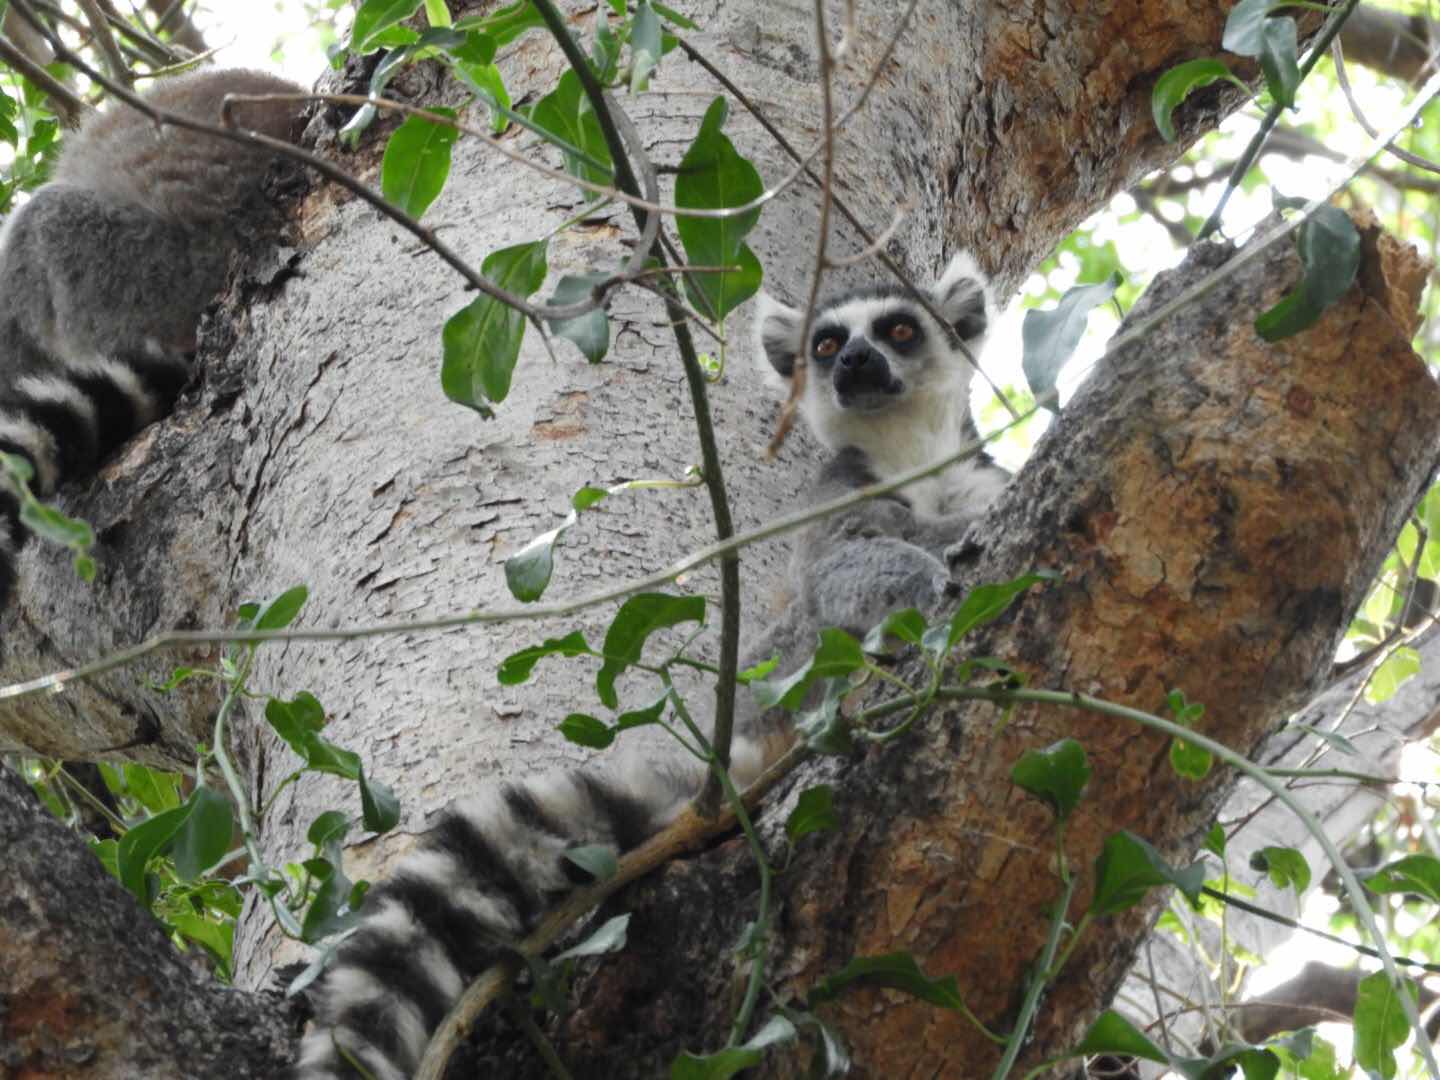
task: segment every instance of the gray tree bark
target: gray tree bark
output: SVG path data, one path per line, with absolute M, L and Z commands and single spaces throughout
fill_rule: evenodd
M 164 628 L 226 626 L 236 605 L 305 582 L 312 596 L 299 625 L 326 629 L 509 605 L 500 564 L 536 534 L 557 526 L 582 482 L 679 475 L 698 457 L 683 380 L 660 308 L 641 294 L 615 297 L 612 355 L 592 368 L 560 342 L 556 364 L 530 334 L 510 397 L 489 423 L 444 399 L 438 384 L 439 328 L 470 297 L 436 259 L 367 205 L 322 187 L 296 222 L 295 276 L 249 292 L 209 336 L 219 353 L 177 415 L 144 434 L 71 508 L 94 522 L 104 541 L 102 587 L 83 591 L 51 554 L 31 548 L 22 567 L 23 594 L 0 628 L 11 677 L 67 667 Z M 922 283 L 961 245 L 1009 287 L 1095 207 L 1173 154 L 1149 121 L 1149 86 L 1166 67 L 1216 50 L 1224 13 L 1176 3 L 1022 11 L 989 4 L 926 3 L 837 145 L 837 194 L 877 233 L 907 195 L 914 204 L 888 249 Z M 1043 822 L 1011 796 L 1005 774 L 1018 750 L 1075 729 L 1114 769 L 1117 786 L 1076 841 L 1079 867 L 1106 830 L 1127 823 L 1176 856 L 1193 844 L 1222 789 L 1194 794 L 1135 766 L 1129 754 L 1164 756 L 1132 731 L 1052 715 L 1027 717 L 989 744 L 990 719 L 932 718 L 914 747 L 844 771 L 853 831 L 815 846 L 787 877 L 777 979 L 797 988 L 890 934 L 906 938 L 933 972 L 955 970 L 983 1018 L 1004 1028 L 1023 967 L 1034 955 L 1051 877 L 1026 848 L 975 848 L 967 841 L 1014 814 L 1037 845 Z M 1262 591 L 1263 562 L 1227 561 L 1226 596 L 1254 593 L 1232 624 L 1276 636 L 1277 684 L 1202 684 L 1235 640 L 1222 634 L 1128 638 L 1119 631 L 1150 625 L 1167 581 L 1206 566 L 1209 547 L 1156 556 L 1176 524 L 1139 515 L 1123 547 L 1110 546 L 1117 504 L 1150 491 L 1112 466 L 1158 441 L 1138 375 L 1113 389 L 1135 416 L 1090 392 L 980 535 L 972 574 L 991 581 L 1044 561 L 1124 584 L 1087 609 L 1072 584 L 1027 607 L 992 648 L 1066 684 L 1136 701 L 1175 681 L 1217 713 L 1254 710 L 1237 734 L 1246 747 L 1303 695 L 1398 513 L 1428 470 L 1424 450 L 1344 444 L 1341 465 L 1377 479 L 1376 501 L 1346 520 L 1330 578 L 1285 595 Z M 578 627 L 598 641 L 611 611 L 595 608 L 572 619 L 263 648 L 251 687 L 286 698 L 308 689 L 327 707 L 329 736 L 364 755 L 368 774 L 402 790 L 406 818 L 397 834 L 353 846 L 352 876 L 377 876 L 437 809 L 475 786 L 580 758 L 551 729 L 564 714 L 591 705 L 591 669 L 547 661 L 535 686 L 498 688 L 494 667 L 513 650 Z M 641 911 L 634 948 L 593 987 L 579 1051 L 637 1068 L 717 1030 L 724 948 L 750 889 L 743 858 L 727 852 L 667 873 L 626 901 Z M 163 696 L 144 685 L 177 663 L 215 663 L 218 648 L 161 656 L 8 711 L 3 743 L 64 757 L 93 757 L 119 745 L 150 764 L 188 765 L 218 701 L 205 683 Z M 768 3 L 682 4 L 706 30 L 692 38 L 806 151 L 819 133 L 817 62 L 809 12 Z M 685 490 L 610 499 L 565 538 L 549 596 L 569 598 L 665 567 L 712 536 L 704 493 Z M 460 142 L 449 188 L 426 219 L 476 265 L 493 249 L 539 236 L 583 209 L 573 188 L 528 174 L 470 141 Z M 742 317 L 732 317 L 726 380 L 711 392 L 740 528 L 791 509 L 818 454 L 801 436 L 773 464 L 760 458 L 774 416 L 749 362 Z M 845 1006 L 840 1016 L 870 1075 L 900 1075 L 902 1044 L 916 1069 L 957 1067 L 990 1054 L 970 1037 L 883 997 Z M 1179 498 L 1194 492 L 1189 531 L 1214 544 L 1233 538 L 1215 523 L 1245 522 L 1261 546 L 1334 529 L 1334 518 L 1292 524 L 1277 494 L 1259 520 L 1236 518 L 1221 496 L 1257 451 L 1224 441 L 1200 475 L 1167 479 Z M 675 165 L 717 87 L 673 53 L 650 94 L 624 100 L 657 163 Z M 1147 920 L 1139 914 L 1098 939 L 1048 1008 L 1035 1053 L 1061 1049 L 1116 981 Z M 767 269 L 767 287 L 799 299 L 814 261 L 818 196 L 800 185 L 769 205 L 752 242 Z M 604 990 L 677 969 L 677 948 L 705 966 L 671 1011 L 666 1046 L 607 1043 L 622 996 Z M 354 796 L 325 781 L 286 789 L 263 820 L 265 850 L 279 862 L 307 852 L 303 834 L 317 811 Z M 629 215 L 611 207 L 551 244 L 551 275 L 619 263 Z M 895 24 L 894 5 L 862 2 L 838 97 L 854 101 Z M 1188 423 L 1233 423 L 1199 404 L 1243 399 L 1236 387 L 1188 398 L 1199 375 L 1154 346 L 1153 395 L 1178 399 Z M 238 979 L 257 987 L 296 953 L 255 909 L 237 932 Z M 513 98 L 546 92 L 563 68 L 547 40 L 532 34 L 500 57 Z M 1184 335 L 1243 326 L 1274 284 L 1247 281 L 1196 309 Z M 776 544 L 744 551 L 745 619 L 754 626 L 778 610 Z M 1399 373 L 1378 400 L 1346 400 L 1357 416 L 1405 402 L 1409 436 L 1435 430 L 1427 383 Z M 295 760 L 253 728 L 236 736 L 259 802 Z M 726 131 L 772 185 L 791 170 L 754 121 L 735 108 Z M 1240 100 L 1220 84 L 1196 94 L 1176 117 L 1184 137 L 1198 136 Z M 1210 597 L 1198 575 L 1192 592 L 1165 594 L 1161 613 L 1177 627 Z M 417 70 L 397 88 L 430 104 L 454 94 Z M 945 807 L 953 851 L 917 829 Z M 649 937 L 670 915 L 662 899 L 687 898 L 689 918 Z M 372 176 L 379 156 L 373 141 L 343 163 Z M 1092 665 L 1051 650 L 1062 641 L 1093 645 Z M 865 244 L 842 224 L 831 251 L 850 255 Z M 716 578 L 706 570 L 683 585 L 714 596 Z M 978 772 L 951 776 L 932 764 L 958 759 Z M 990 936 L 1001 912 L 1012 922 L 1004 941 Z M 830 280 L 871 280 L 868 265 Z M 511 142 L 553 160 L 526 135 Z

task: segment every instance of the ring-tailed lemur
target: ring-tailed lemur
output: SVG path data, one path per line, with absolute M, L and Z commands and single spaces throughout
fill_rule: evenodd
M 23 457 L 34 467 L 33 491 L 44 498 L 62 482 L 90 472 L 123 441 L 168 410 L 190 376 L 197 324 L 223 283 L 231 253 L 249 234 L 278 227 L 278 218 L 261 191 L 273 154 L 218 137 L 158 124 L 123 103 L 114 103 L 66 140 L 54 177 L 7 217 L 0 233 L 0 449 Z M 215 70 L 166 79 L 146 99 L 159 109 L 218 124 L 225 94 L 296 93 L 300 88 L 274 76 L 246 70 Z M 14 583 L 16 552 L 25 539 L 16 496 L 0 483 L 0 603 Z M 232 111 L 236 125 L 279 138 L 292 137 L 299 106 L 279 102 L 237 104 Z
M 519 940 L 565 892 L 589 877 L 562 855 L 567 848 L 598 843 L 624 853 L 667 825 L 702 786 L 703 768 L 687 759 L 626 759 L 490 789 L 452 805 L 422 843 L 365 901 L 361 922 L 312 993 L 318 1015 L 294 1069 L 295 1080 L 355 1077 L 340 1048 L 379 1080 L 401 1080 L 412 1075 L 433 1032 L 468 982 L 503 955 L 497 942 Z M 974 430 L 969 414 L 970 365 L 950 341 L 952 331 L 975 352 L 991 320 L 985 283 L 968 254 L 954 259 L 931 295 L 949 330 L 899 289 L 874 289 L 837 296 L 817 308 L 807 349 L 810 374 L 802 407 L 806 420 L 835 453 L 811 493 L 816 502 L 952 453 Z M 892 497 L 867 502 L 805 530 L 797 542 L 791 572 L 797 595 L 769 633 L 749 647 L 747 665 L 779 654 L 782 674 L 797 667 L 811 653 L 817 629 L 834 624 L 861 634 L 897 606 L 933 607 L 942 597 L 948 575 L 939 555 L 989 503 L 1009 477 L 990 463 L 971 460 Z M 790 742 L 783 713 L 763 714 L 743 693 L 738 704 L 731 768 L 737 785 L 748 785 Z M 761 349 L 782 381 L 793 377 L 802 314 L 761 295 L 757 323 Z

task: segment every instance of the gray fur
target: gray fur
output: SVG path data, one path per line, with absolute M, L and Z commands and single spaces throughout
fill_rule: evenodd
M 35 468 L 37 494 L 49 495 L 60 482 L 90 472 L 122 441 L 168 410 L 189 377 L 198 319 L 223 284 L 231 252 L 248 233 L 277 224 L 261 188 L 273 154 L 216 137 L 158 125 L 124 104 L 113 104 L 68 138 L 53 178 L 8 217 L 0 234 L 0 448 L 27 458 Z M 219 124 L 226 93 L 294 93 L 300 88 L 273 76 L 243 70 L 214 70 L 165 80 L 147 98 L 162 109 Z M 300 106 L 292 102 L 235 106 L 236 123 L 278 138 L 290 138 Z M 0 601 L 13 581 L 15 545 L 23 539 L 12 494 L 0 492 L 0 513 L 11 526 L 0 550 Z

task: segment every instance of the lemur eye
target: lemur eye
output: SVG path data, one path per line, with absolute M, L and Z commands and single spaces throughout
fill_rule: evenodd
M 897 322 L 889 331 L 890 340 L 899 344 L 903 344 L 913 340 L 916 334 L 915 326 L 907 322 Z
M 839 339 L 833 336 L 826 336 L 816 343 L 814 350 L 815 356 L 820 359 L 828 359 L 836 355 L 840 348 Z

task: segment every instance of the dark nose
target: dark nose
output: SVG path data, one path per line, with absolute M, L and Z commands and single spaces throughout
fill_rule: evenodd
M 869 343 L 864 337 L 850 339 L 837 358 L 839 366 L 859 374 L 864 373 L 869 369 L 884 365 L 884 358 Z

